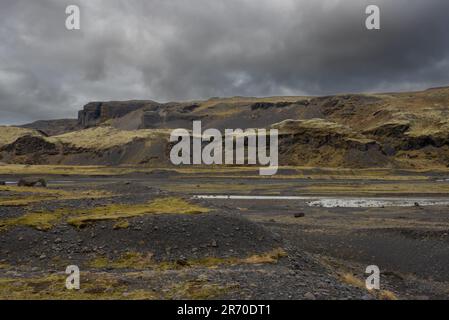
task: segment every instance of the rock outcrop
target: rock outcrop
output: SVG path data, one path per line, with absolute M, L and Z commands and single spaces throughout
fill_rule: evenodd
M 0 151 L 5 151 L 13 154 L 17 156 L 22 156 L 28 154 L 42 154 L 53 155 L 59 153 L 57 145 L 49 142 L 43 137 L 31 136 L 32 135 L 27 135 L 19 138 L 14 142 L 1 148 L 0 147 Z
M 272 126 L 279 130 L 279 153 L 282 164 L 287 165 L 312 166 L 334 167 L 339 166 L 359 168 L 367 167 L 384 166 L 391 164 L 393 160 L 389 159 L 378 142 L 367 138 L 348 127 L 320 119 L 314 119 L 312 120 L 300 121 L 288 120 Z
M 122 117 L 132 112 L 140 109 L 149 108 L 149 109 L 160 104 L 152 101 L 127 101 L 123 102 L 91 102 L 84 106 L 83 110 L 79 111 L 78 118 L 78 123 L 81 127 L 86 128 L 96 126 L 109 120 Z
M 29 165 L 38 164 L 48 164 L 53 156 L 60 154 L 60 147 L 56 144 L 47 141 L 45 137 L 39 136 L 26 135 L 19 138 L 12 143 L 4 146 L 0 148 L 0 155 L 3 161 L 10 163 L 31 164 Z

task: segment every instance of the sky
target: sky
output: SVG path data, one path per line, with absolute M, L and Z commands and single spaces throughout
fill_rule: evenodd
M 19 124 L 41 119 L 74 118 L 83 105 L 91 101 L 145 99 L 163 102 L 234 96 L 310 95 L 328 95 L 338 93 L 420 90 L 432 87 L 449 85 L 449 0 L 186 0 L 0 0 L 0 124 Z M 367 30 L 365 26 L 365 8 L 371 4 L 378 5 L 381 11 L 381 30 Z M 78 5 L 81 11 L 81 29 L 69 31 L 65 26 L 66 15 L 65 10 L 68 5 Z

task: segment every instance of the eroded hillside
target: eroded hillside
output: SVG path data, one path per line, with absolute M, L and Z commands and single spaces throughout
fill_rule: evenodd
M 384 167 L 425 169 L 429 168 L 448 168 L 449 161 L 449 88 L 436 88 L 420 92 L 373 94 L 348 94 L 324 97 L 214 98 L 204 101 L 158 103 L 153 101 L 97 102 L 90 103 L 81 110 L 77 122 L 67 119 L 65 128 L 61 120 L 41 122 L 24 126 L 27 128 L 1 127 L 0 150 L 0 161 L 8 163 L 35 164 L 93 164 L 116 165 L 123 164 L 168 165 L 169 137 L 171 129 L 178 128 L 191 129 L 193 120 L 201 120 L 204 128 L 230 129 L 243 128 L 276 128 L 280 130 L 280 161 L 282 165 L 341 167 Z

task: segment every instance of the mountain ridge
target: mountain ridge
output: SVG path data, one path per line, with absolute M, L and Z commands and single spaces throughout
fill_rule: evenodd
M 171 130 L 177 128 L 191 129 L 193 120 L 201 120 L 203 128 L 231 129 L 268 128 L 276 127 L 280 129 L 279 144 L 280 161 L 282 165 L 294 165 L 340 167 L 357 167 L 432 168 L 449 168 L 449 86 L 414 92 L 363 94 L 346 94 L 318 97 L 295 96 L 258 98 L 250 97 L 215 98 L 199 101 L 161 103 L 149 100 L 94 102 L 85 105 L 78 115 L 78 119 L 41 121 L 21 126 L 24 131 L 16 129 L 9 140 L 0 141 L 0 161 L 10 163 L 43 164 L 76 164 L 83 165 L 98 164 L 111 165 L 130 164 L 137 165 L 170 164 L 168 157 L 170 147 L 169 136 Z M 116 140 L 112 145 L 99 143 L 106 140 Z M 9 127 L 0 127 L 0 133 L 6 132 Z

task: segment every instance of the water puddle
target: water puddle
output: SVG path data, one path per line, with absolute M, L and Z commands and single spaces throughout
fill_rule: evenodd
M 76 181 L 64 180 L 51 180 L 47 182 L 49 183 L 47 184 L 71 184 L 76 183 Z M 5 184 L 8 185 L 17 185 L 18 183 L 18 181 L 6 181 Z
M 449 205 L 449 199 L 440 199 L 406 198 L 378 198 L 380 199 L 372 198 L 369 199 L 365 198 L 361 198 L 357 199 L 353 198 L 349 199 L 345 198 L 344 199 L 336 198 L 328 198 L 312 201 L 307 202 L 308 206 L 315 207 L 334 208 L 338 207 L 347 208 L 371 208 L 394 207 L 403 207 L 426 206 L 444 206 Z

